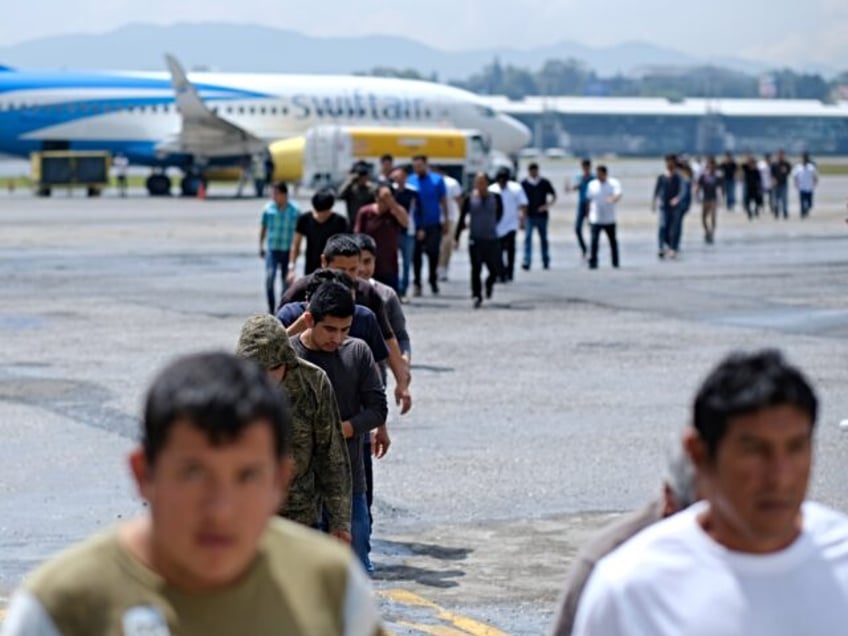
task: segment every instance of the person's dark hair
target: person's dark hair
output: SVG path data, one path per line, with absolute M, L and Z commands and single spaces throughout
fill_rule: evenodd
M 273 188 L 274 190 L 278 191 L 282 194 L 288 194 L 288 187 L 285 181 L 279 181 L 274 183 Z
M 384 161 L 392 162 L 394 161 L 393 157 L 391 154 L 385 153 L 380 158 L 380 162 L 386 162 Z
M 368 234 L 358 233 L 353 235 L 360 247 L 360 251 L 367 251 L 376 257 L 376 251 L 377 247 L 375 239 Z
M 539 167 L 538 163 L 534 162 L 528 165 L 528 171 L 534 170 L 538 170 L 540 168 Z
M 217 446 L 224 445 L 237 439 L 247 427 L 259 420 L 268 420 L 273 431 L 275 456 L 281 458 L 289 452 L 292 422 L 289 407 L 284 395 L 269 379 L 267 372 L 254 361 L 240 358 L 227 353 L 202 353 L 182 357 L 169 364 L 154 379 L 146 395 L 142 436 L 142 444 L 147 462 L 153 465 L 167 444 L 170 431 L 179 420 L 186 420 L 205 433 L 210 443 Z
M 320 322 L 326 317 L 344 318 L 353 317 L 355 310 L 355 303 L 349 288 L 337 281 L 328 281 L 319 286 L 310 297 L 308 309 L 316 324 Z
M 324 284 L 330 281 L 336 282 L 344 285 L 349 289 L 349 293 L 355 289 L 355 283 L 345 272 L 328 268 L 315 270 L 310 276 L 305 291 L 305 295 L 308 301 L 316 290 Z
M 587 158 L 584 158 L 581 162 L 581 166 L 586 167 L 586 168 L 591 167 L 591 159 Z
M 608 174 L 608 170 L 606 165 L 598 165 L 596 171 L 599 173 L 604 173 L 605 175 Z
M 355 238 L 350 234 L 335 234 L 328 238 L 322 253 L 328 263 L 337 257 L 360 256 L 360 248 Z
M 412 161 L 422 161 L 426 163 L 428 161 L 428 157 L 426 155 L 422 154 L 417 154 L 412 157 Z
M 664 158 L 665 162 L 673 162 L 676 164 L 678 160 L 677 156 L 674 154 L 666 154 Z
M 506 179 L 509 180 L 511 176 L 511 171 L 507 167 L 502 167 L 497 170 L 496 176 L 496 180 Z
M 751 414 L 763 409 L 780 406 L 792 406 L 809 415 L 812 427 L 816 421 L 818 405 L 814 390 L 800 370 L 788 364 L 779 351 L 768 349 L 752 353 L 736 352 L 724 359 L 709 375 L 700 387 L 693 404 L 693 424 L 701 439 L 706 444 L 710 457 L 715 457 L 720 443 L 726 433 L 729 422 L 732 418 Z
M 323 212 L 331 210 L 335 203 L 335 197 L 332 191 L 328 189 L 322 189 L 315 193 L 312 198 L 311 201 L 313 209 L 318 212 Z

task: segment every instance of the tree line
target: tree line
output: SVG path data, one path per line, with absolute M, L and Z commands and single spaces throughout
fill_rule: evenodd
M 798 72 L 787 68 L 756 75 L 714 66 L 705 66 L 647 70 L 637 76 L 616 75 L 603 78 L 579 60 L 547 60 L 537 72 L 495 60 L 480 71 L 463 80 L 453 80 L 450 84 L 479 94 L 504 95 L 512 99 L 519 99 L 532 95 L 552 95 L 630 97 L 661 97 L 673 100 L 688 97 L 715 98 L 747 98 L 770 97 L 781 99 L 811 99 L 829 102 L 839 99 L 839 93 L 848 83 L 848 70 L 828 81 L 819 74 Z M 409 68 L 404 69 L 382 66 L 361 74 L 433 81 L 438 79 L 435 74 L 426 75 Z

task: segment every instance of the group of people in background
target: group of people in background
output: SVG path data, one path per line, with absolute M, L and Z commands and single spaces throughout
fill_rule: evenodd
M 767 206 L 775 219 L 789 219 L 789 188 L 791 180 L 798 192 L 801 219 L 807 218 L 813 208 L 814 192 L 818 182 L 817 168 L 807 152 L 803 153 L 801 161 L 793 167 L 782 149 L 774 156 L 767 153 L 759 160 L 750 152 L 738 163 L 730 152 L 726 152 L 720 164 L 712 155 L 703 162 L 699 156 L 692 159 L 671 154 L 665 157 L 665 171 L 658 177 L 654 191 L 652 208 L 659 211 L 658 236 L 659 258 L 675 259 L 679 251 L 684 217 L 695 200 L 702 203 L 702 221 L 705 243 L 712 244 L 715 238 L 717 210 L 723 201 L 728 211 L 733 212 L 737 204 L 738 184 L 742 186 L 742 203 L 749 220 L 757 219 Z

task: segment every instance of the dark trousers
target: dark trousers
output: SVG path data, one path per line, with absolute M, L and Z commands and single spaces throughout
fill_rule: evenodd
M 437 270 L 442 238 L 442 226 L 439 224 L 422 228 L 425 233 L 424 239 L 419 241 L 416 236 L 416 240 L 413 258 L 414 278 L 414 285 L 421 287 L 421 272 L 423 264 L 423 255 L 426 253 L 428 261 L 428 281 L 432 287 L 437 285 Z
M 487 269 L 486 289 L 487 297 L 491 295 L 493 286 L 500 273 L 501 262 L 500 245 L 498 239 L 486 240 L 469 239 L 469 253 L 471 264 L 471 280 L 472 298 L 477 299 L 482 299 L 482 282 L 481 278 L 483 264 Z
M 682 235 L 683 217 L 684 217 L 682 209 L 678 206 L 675 207 L 669 206 L 661 208 L 659 215 L 658 236 L 658 246 L 660 251 L 667 249 L 678 251 Z
M 807 217 L 813 206 L 813 191 L 799 191 L 800 203 L 800 210 L 801 218 Z
M 601 231 L 605 233 L 609 241 L 611 254 L 612 266 L 618 269 L 619 265 L 619 256 L 616 232 L 616 223 L 609 224 L 591 224 L 590 229 L 591 235 L 589 267 L 593 269 L 597 268 L 598 264 L 598 260 L 599 240 Z
M 516 231 L 514 230 L 499 238 L 501 255 L 500 256 L 501 262 L 500 277 L 503 282 L 512 281 L 514 276 L 516 244 Z
M 582 253 L 585 258 L 587 252 L 587 246 L 583 236 L 583 227 L 589 211 L 590 203 L 589 201 L 582 201 L 578 205 L 575 221 L 575 233 Z

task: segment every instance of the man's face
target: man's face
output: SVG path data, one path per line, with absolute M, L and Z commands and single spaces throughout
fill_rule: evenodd
M 390 187 L 381 187 L 378 192 L 377 197 L 378 211 L 382 213 L 386 213 L 390 211 L 393 197 Z
M 275 456 L 273 431 L 268 420 L 259 420 L 247 426 L 237 439 L 213 447 L 205 433 L 188 420 L 180 420 L 173 427 L 154 465 L 148 464 L 141 449 L 131 455 L 131 465 L 140 493 L 150 506 L 151 522 L 150 559 L 155 570 L 176 586 L 192 590 L 217 588 L 234 583 L 246 572 L 256 555 L 258 543 L 271 517 L 283 503 L 291 471 L 289 460 L 279 461 Z
M 795 406 L 783 405 L 766 408 L 751 414 L 734 417 L 729 421 L 725 437 L 720 441 L 713 459 L 694 451 L 693 458 L 704 481 L 706 493 L 711 505 L 711 516 L 730 548 L 753 552 L 765 552 L 777 550 L 791 543 L 800 528 L 799 510 L 806 494 L 812 461 L 812 423 L 808 415 Z
M 783 161 L 785 158 L 785 154 L 783 151 L 779 151 L 778 154 L 778 160 Z
M 604 170 L 599 170 L 597 173 L 597 178 L 601 183 L 606 182 L 607 178 L 607 174 Z
M 358 278 L 361 260 L 361 256 L 336 256 L 329 262 L 322 256 L 323 267 L 345 272 L 354 282 Z
M 676 161 L 674 160 L 669 159 L 667 160 L 666 161 L 666 167 L 667 171 L 671 173 L 675 171 L 677 167 Z
M 287 207 L 288 201 L 288 194 L 280 192 L 276 187 L 273 191 L 273 198 L 278 207 L 283 208 Z
M 407 175 L 406 171 L 401 169 L 393 171 L 391 177 L 398 187 L 402 188 L 406 185 Z
M 307 313 L 307 323 L 311 329 L 311 339 L 313 344 L 318 350 L 326 352 L 333 352 L 337 350 L 348 335 L 353 321 L 353 317 L 342 318 L 330 316 L 326 316 L 319 322 L 314 322 L 310 314 Z
M 488 188 L 489 184 L 486 175 L 482 174 L 476 174 L 474 184 L 476 190 L 481 197 L 485 197 L 488 192 Z
M 383 175 L 389 175 L 392 169 L 393 165 L 392 160 L 384 159 L 381 162 L 381 171 Z
M 366 280 L 371 279 L 374 273 L 376 261 L 375 256 L 366 250 L 363 250 L 361 258 L 359 273 L 360 277 Z
M 538 168 L 532 168 L 528 170 L 528 173 L 531 179 L 535 179 L 534 180 L 538 178 L 539 172 Z
M 417 175 L 422 176 L 426 175 L 427 171 L 427 163 L 420 159 L 414 159 L 413 162 L 413 170 Z
M 591 164 L 582 164 L 582 169 L 584 176 L 589 176 L 591 173 Z

